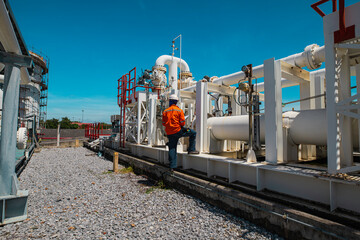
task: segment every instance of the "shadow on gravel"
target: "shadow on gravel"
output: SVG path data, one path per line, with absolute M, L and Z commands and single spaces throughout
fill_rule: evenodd
M 138 180 L 137 183 L 147 186 L 151 187 L 155 185 L 156 182 L 154 180 L 150 179 L 145 179 L 147 180 Z

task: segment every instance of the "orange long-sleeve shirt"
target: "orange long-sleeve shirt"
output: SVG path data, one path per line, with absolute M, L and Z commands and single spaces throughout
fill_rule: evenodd
M 185 117 L 183 112 L 177 105 L 173 104 L 163 112 L 162 119 L 162 123 L 168 136 L 176 133 L 180 131 L 181 129 L 185 124 Z

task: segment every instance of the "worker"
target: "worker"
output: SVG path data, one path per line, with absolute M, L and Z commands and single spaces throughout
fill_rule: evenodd
M 176 94 L 172 94 L 169 98 L 169 107 L 163 112 L 162 119 L 162 123 L 165 127 L 165 131 L 167 135 L 169 141 L 167 144 L 169 148 L 169 154 L 170 170 L 173 171 L 173 169 L 177 167 L 177 146 L 179 138 L 184 137 L 189 137 L 189 146 L 187 150 L 189 154 L 198 154 L 199 152 L 195 150 L 195 146 L 196 132 L 193 130 L 188 128 L 184 128 L 185 124 L 185 119 L 183 111 L 177 106 L 178 98 Z

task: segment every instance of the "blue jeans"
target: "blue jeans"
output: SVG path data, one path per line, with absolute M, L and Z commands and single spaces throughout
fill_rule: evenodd
M 170 168 L 172 168 L 172 169 L 177 167 L 177 146 L 179 138 L 184 137 L 189 137 L 189 146 L 187 150 L 188 152 L 193 151 L 195 151 L 195 145 L 196 133 L 194 130 L 185 128 L 174 134 L 170 135 L 167 136 L 169 140 L 168 144 L 169 150 L 169 156 Z

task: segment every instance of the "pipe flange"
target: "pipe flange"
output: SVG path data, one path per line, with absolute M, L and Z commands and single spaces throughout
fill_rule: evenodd
M 316 69 L 320 67 L 321 65 L 321 63 L 316 62 L 314 54 L 315 49 L 319 48 L 319 45 L 315 44 L 312 44 L 305 47 L 304 51 L 306 56 L 307 66 L 310 70 Z
M 156 70 L 162 71 L 164 73 L 168 72 L 167 71 L 166 67 L 165 67 L 161 65 L 155 65 L 157 66 L 153 66 L 152 69 L 153 71 Z
M 210 78 L 210 82 L 212 82 L 220 77 L 214 76 Z
M 184 72 L 180 72 L 179 77 L 180 79 L 185 78 L 187 78 L 192 77 L 192 73 L 187 71 L 182 71 Z

